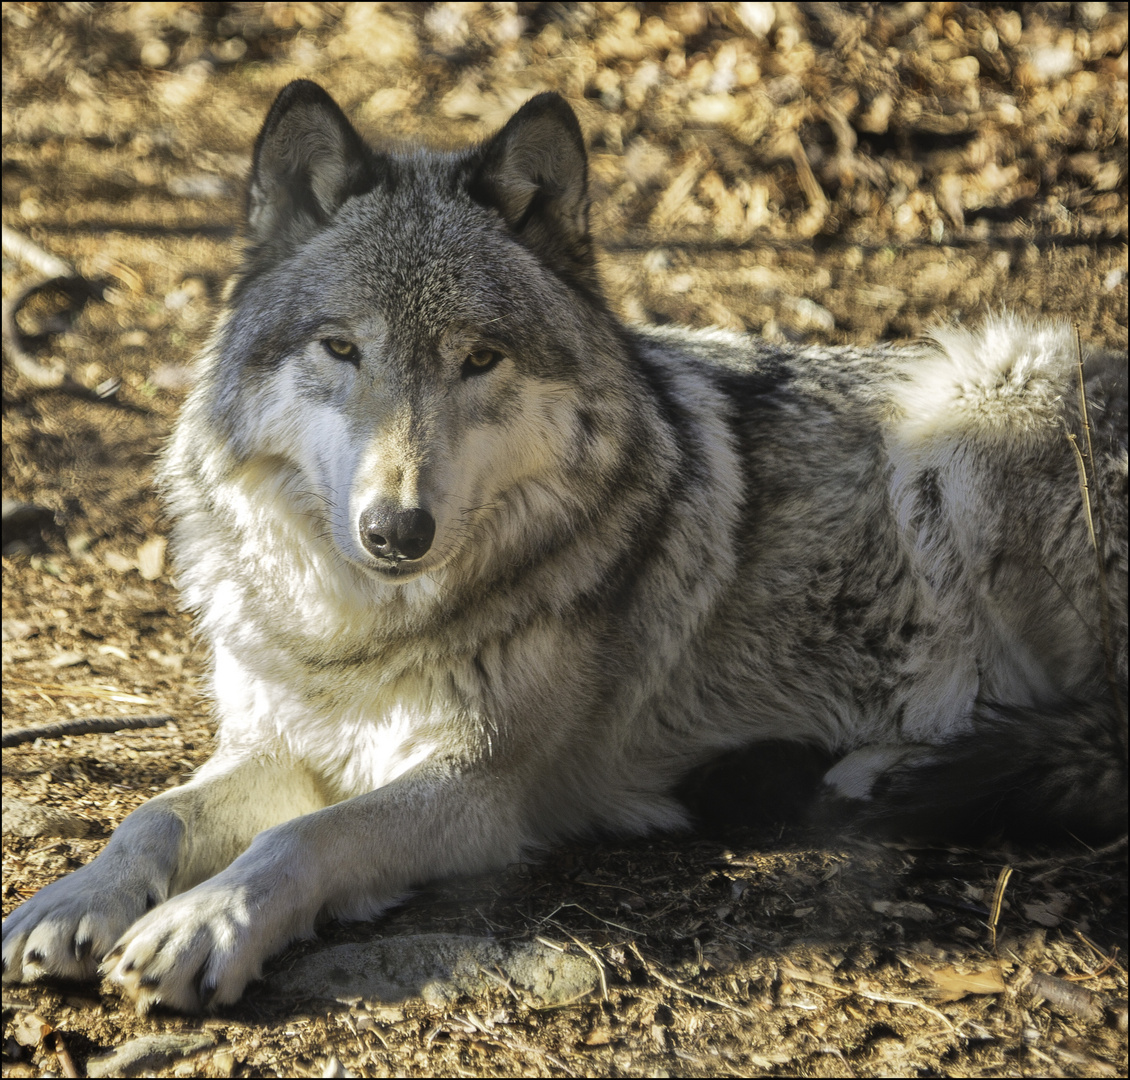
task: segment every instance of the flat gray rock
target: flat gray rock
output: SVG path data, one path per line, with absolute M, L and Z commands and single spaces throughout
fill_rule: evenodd
M 191 1056 L 214 1045 L 214 1036 L 202 1032 L 192 1033 L 167 1033 L 140 1037 L 124 1044 L 108 1054 L 87 1060 L 87 1074 L 91 1077 L 129 1077 L 143 1075 L 167 1067 L 175 1061 Z
M 2 830 L 4 834 L 28 837 L 84 837 L 90 832 L 90 823 L 66 811 L 48 808 L 16 799 L 4 797 L 2 801 Z
M 267 991 L 288 996 L 335 1000 L 350 1003 L 360 1000 L 390 1003 L 417 997 L 436 1003 L 452 1000 L 461 995 L 475 995 L 504 979 L 541 1003 L 555 1005 L 579 999 L 596 987 L 600 978 L 594 963 L 588 958 L 561 952 L 536 942 L 504 942 L 470 936 L 438 934 L 423 934 L 335 946 L 307 956 L 288 971 L 267 975 Z

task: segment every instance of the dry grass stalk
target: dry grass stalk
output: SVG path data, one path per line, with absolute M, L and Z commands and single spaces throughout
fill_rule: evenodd
M 997 948 L 997 928 L 1003 904 L 1004 894 L 1013 871 L 1010 866 L 1005 866 L 1001 870 L 997 880 L 992 899 L 988 921 L 992 950 L 995 955 Z
M 111 688 L 60 685 L 22 679 L 14 676 L 5 679 L 4 692 L 12 694 L 34 694 L 61 696 L 90 696 L 123 703 L 151 705 L 155 703 L 151 699 Z
M 643 966 L 646 972 L 658 982 L 670 989 L 674 990 L 689 997 L 698 999 L 725 1009 L 747 1019 L 761 1021 L 762 1017 L 748 1010 L 742 1009 L 721 999 L 705 993 L 688 988 L 666 976 L 651 965 L 644 957 L 635 943 L 631 942 L 628 946 Z
M 1090 484 L 1083 458 L 1073 435 L 1069 435 L 1076 457 L 1091 543 L 1096 555 L 1096 563 L 1100 593 L 1099 612 L 1104 655 L 1105 675 L 1118 711 L 1118 722 L 1115 735 L 1124 756 L 1126 752 L 1126 704 L 1123 700 L 1115 670 L 1114 653 L 1111 631 L 1110 598 L 1104 558 L 1106 530 L 1105 512 L 1099 486 L 1093 447 L 1092 430 L 1086 393 L 1080 329 L 1077 321 L 1074 325 L 1076 347 L 1079 405 L 1086 445 L 1086 462 L 1090 470 Z M 1094 492 L 1094 514 L 1098 519 L 1097 536 L 1092 515 L 1091 498 L 1092 488 Z
M 569 937 L 577 947 L 581 949 L 593 962 L 597 969 L 600 981 L 603 1001 L 608 1001 L 608 990 L 604 963 L 595 951 L 558 923 L 552 920 L 548 921 Z
M 829 977 L 801 971 L 786 964 L 782 964 L 781 973 L 796 980 L 810 983 L 843 993 L 886 1004 L 906 1006 L 920 1009 L 934 1016 L 942 1022 L 949 1031 L 956 1033 L 956 1029 L 948 1017 L 936 1009 L 922 1002 L 911 999 L 900 998 L 863 989 L 857 986 L 841 985 Z

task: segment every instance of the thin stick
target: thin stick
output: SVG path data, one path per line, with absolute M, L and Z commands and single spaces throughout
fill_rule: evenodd
M 929 1013 L 942 1021 L 949 1030 L 956 1033 L 956 1029 L 950 1020 L 938 1010 L 924 1003 L 910 999 L 903 999 L 866 990 L 853 986 L 844 986 L 836 983 L 831 979 L 814 974 L 804 973 L 787 964 L 781 964 L 781 973 L 792 978 L 849 994 L 853 994 L 877 1002 L 917 1008 Z
M 1094 972 L 1087 974 L 1075 976 L 1064 976 L 1071 981 L 1079 981 L 1103 974 L 1112 966 L 1125 974 L 1125 969 L 1118 959 L 1119 947 L 1115 945 L 1109 955 L 1081 931 L 1076 928 L 1072 933 L 1088 946 L 1104 961 L 1101 967 Z
M 40 694 L 48 701 L 52 696 L 93 697 L 123 703 L 146 705 L 155 704 L 151 699 L 138 695 L 128 693 L 124 691 L 91 687 L 45 683 L 8 676 L 4 682 L 3 691 L 7 694 Z
M 168 715 L 130 717 L 91 717 L 33 726 L 2 734 L 0 744 L 4 749 L 43 738 L 58 738 L 71 735 L 80 735 L 159 727 L 167 723 L 175 722 L 175 717 Z
M 690 989 L 678 983 L 664 975 L 647 962 L 634 942 L 629 942 L 628 946 L 640 961 L 649 975 L 665 986 L 690 997 L 699 999 L 726 1009 L 748 1019 L 755 1020 L 762 1020 L 765 1018 L 747 1010 L 742 1009 L 714 996 Z
M 54 1032 L 54 1039 L 55 1053 L 64 1075 L 69 1078 L 77 1078 L 81 1075 L 78 1071 L 62 1036 L 59 1032 Z
M 997 945 L 997 928 L 1003 903 L 1006 888 L 1013 871 L 1011 867 L 1006 865 L 1000 872 L 994 891 L 989 916 L 989 926 L 992 952 L 996 953 Z
M 1078 445 L 1077 437 L 1074 433 L 1068 432 L 1067 437 L 1075 456 L 1080 486 L 1083 496 L 1083 504 L 1088 532 L 1092 547 L 1099 557 L 1101 567 L 1101 557 L 1093 521 L 1090 497 L 1090 489 L 1084 459 Z
M 1092 431 L 1086 394 L 1080 329 L 1077 321 L 1074 325 L 1076 343 L 1079 404 L 1086 442 L 1091 484 L 1089 488 L 1084 475 L 1084 499 L 1087 509 L 1088 523 L 1095 552 L 1100 594 L 1099 599 L 1100 627 L 1103 641 L 1105 675 L 1121 719 L 1115 734 L 1125 756 L 1126 706 L 1121 694 L 1119 681 L 1115 674 L 1114 653 L 1111 631 L 1109 596 L 1105 565 L 1106 522 L 1093 448 Z M 1090 487 L 1094 489 L 1095 507 L 1098 518 L 1098 540 L 1091 522 Z
M 452 1019 L 464 1025 L 468 1032 L 476 1031 L 484 1036 L 500 1045 L 525 1054 L 544 1059 L 572 1077 L 577 1075 L 564 1061 L 546 1051 L 500 1031 L 492 1023 L 485 1023 L 471 1011 L 465 1017 L 453 1014 Z
M 4 253 L 24 262 L 47 278 L 62 277 L 73 277 L 76 271 L 69 263 L 44 249 L 19 232 L 7 226 L 3 226 L 1 240 Z
M 608 1001 L 608 990 L 604 963 L 596 952 L 589 946 L 580 940 L 560 924 L 553 920 L 548 920 L 570 938 L 576 946 L 586 953 L 596 966 L 600 981 L 602 993 L 602 1000 Z

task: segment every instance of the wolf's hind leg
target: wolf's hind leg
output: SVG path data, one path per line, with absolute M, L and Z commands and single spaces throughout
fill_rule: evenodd
M 906 769 L 927 760 L 933 751 L 932 747 L 919 744 L 891 744 L 868 745 L 847 755 L 835 764 L 824 776 L 826 795 L 833 798 L 870 803 L 882 778 L 895 769 Z
M 1000 833 L 1021 839 L 1046 840 L 1069 835 L 1096 840 L 1109 839 L 1127 831 L 1127 760 L 1118 711 L 1107 702 L 1073 702 L 1047 708 L 978 705 L 973 730 L 946 744 L 899 760 L 875 779 L 869 802 L 860 805 L 862 816 L 870 822 L 899 832 L 964 837 L 976 841 Z

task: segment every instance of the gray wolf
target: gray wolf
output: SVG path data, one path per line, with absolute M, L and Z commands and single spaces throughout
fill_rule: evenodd
M 157 1002 L 182 1011 L 236 1000 L 272 954 L 325 918 L 371 919 L 424 880 L 496 868 L 562 838 L 596 829 L 626 834 L 685 826 L 688 814 L 672 793 L 690 768 L 764 741 L 805 743 L 837 758 L 826 783 L 873 818 L 965 822 L 987 834 L 1002 822 L 1103 834 L 1124 828 L 1127 789 L 1122 705 L 1127 681 L 1127 404 L 1124 360 L 1090 353 L 1084 357 L 1095 457 L 1091 486 L 1104 512 L 1093 550 L 1070 432 L 1083 439 L 1071 330 L 1001 314 L 977 330 L 949 328 L 911 347 L 792 347 L 721 332 L 628 328 L 602 300 L 589 231 L 585 144 L 572 110 L 552 93 L 532 98 L 493 139 L 456 153 L 371 150 L 319 86 L 297 81 L 278 96 L 256 144 L 248 200 L 246 257 L 161 466 L 182 593 L 209 644 L 219 749 L 196 777 L 131 813 L 96 859 L 26 901 L 4 924 L 5 978 L 108 976 L 143 1009 Z

